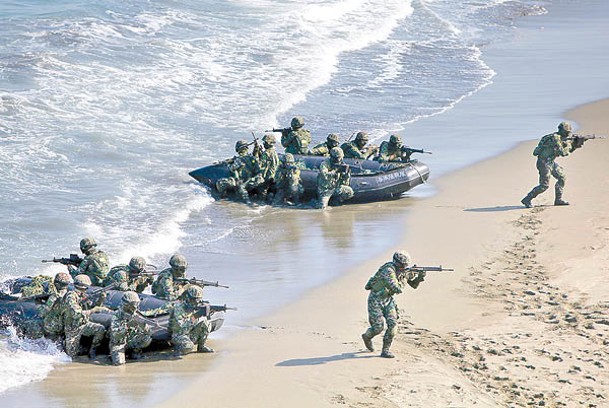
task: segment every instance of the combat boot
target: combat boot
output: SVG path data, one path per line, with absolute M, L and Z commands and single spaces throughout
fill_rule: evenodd
M 394 354 L 389 351 L 390 347 L 392 343 L 392 339 L 383 338 L 383 345 L 382 352 L 380 356 L 384 358 L 395 358 Z
M 555 199 L 554 204 L 556 206 L 565 206 L 570 205 L 570 203 L 561 199 Z
M 388 350 L 383 350 L 380 356 L 384 358 L 395 358 L 395 355 L 392 353 L 387 349 Z
M 205 345 L 201 346 L 199 346 L 197 352 L 202 353 L 212 353 L 216 351 L 212 348 Z
M 522 199 L 521 202 L 526 208 L 531 208 L 533 207 L 530 196 L 528 195 Z
M 365 346 L 368 350 L 372 352 L 374 351 L 374 347 L 372 343 L 372 338 L 368 336 L 366 332 L 361 335 L 361 336 Z

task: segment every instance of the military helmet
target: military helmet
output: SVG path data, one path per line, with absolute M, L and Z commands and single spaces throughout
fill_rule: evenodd
M 400 136 L 396 135 L 391 135 L 389 139 L 389 143 L 393 145 L 400 145 L 402 144 L 402 140 L 401 140 Z
M 126 304 L 138 305 L 141 301 L 139 297 L 136 292 L 132 291 L 127 291 L 122 295 L 121 300 L 123 304 Z
M 128 265 L 130 270 L 135 272 L 139 272 L 144 271 L 146 266 L 146 262 L 144 258 L 136 256 L 137 257 L 132 257 Z
M 262 139 L 264 143 L 270 144 L 274 144 L 276 143 L 276 139 L 274 135 L 270 134 L 265 134 Z
M 170 258 L 169 262 L 170 266 L 174 267 L 175 268 L 181 267 L 185 268 L 189 265 L 184 255 L 180 254 L 175 254 Z
M 394 253 L 393 258 L 393 262 L 399 265 L 400 266 L 404 267 L 408 266 L 411 262 L 411 258 L 408 252 L 404 250 L 399 250 Z
M 344 158 L 344 154 L 343 150 L 339 147 L 335 147 L 331 149 L 329 153 L 331 158 L 337 160 L 335 161 L 339 161 L 343 159 Z
M 91 280 L 89 276 L 84 274 L 78 274 L 74 279 L 74 285 L 76 288 L 83 289 L 87 289 L 90 285 L 91 287 Z
M 284 162 L 287 164 L 293 164 L 295 161 L 293 154 L 289 153 L 285 153 L 284 158 Z
M 297 129 L 303 127 L 305 123 L 304 122 L 304 118 L 300 117 L 301 116 L 297 116 L 291 119 L 291 127 L 295 129 Z
M 197 301 L 201 301 L 203 298 L 203 290 L 200 286 L 194 285 L 190 285 L 184 292 L 186 297 L 191 300 Z
M 80 240 L 80 250 L 84 252 L 96 246 L 97 246 L 97 244 L 93 238 L 87 237 Z
M 571 132 L 572 130 L 571 124 L 567 122 L 561 122 L 558 126 L 558 131 L 561 132 Z
M 339 137 L 338 135 L 334 133 L 329 133 L 327 137 L 327 142 L 332 142 L 337 145 L 340 143 Z
M 365 141 L 367 142 L 369 140 L 368 135 L 366 132 L 359 132 L 356 134 L 355 141 Z
M 54 280 L 54 285 L 63 287 L 68 286 L 71 280 L 70 275 L 64 272 L 60 272 L 55 275 Z
M 244 140 L 238 140 L 235 145 L 235 151 L 238 152 L 243 149 L 248 147 L 248 141 Z

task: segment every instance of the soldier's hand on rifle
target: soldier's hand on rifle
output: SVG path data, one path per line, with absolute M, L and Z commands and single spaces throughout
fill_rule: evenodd
M 575 136 L 572 143 L 573 149 L 575 149 L 583 147 L 585 140 L 584 138 L 576 137 Z

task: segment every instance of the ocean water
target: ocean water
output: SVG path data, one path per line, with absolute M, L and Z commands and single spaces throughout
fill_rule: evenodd
M 609 52 L 599 39 L 607 37 L 606 8 L 601 0 L 566 1 L 333 0 L 133 1 L 79 1 L 7 0 L 0 2 L 0 228 L 0 278 L 62 271 L 62 266 L 43 264 L 39 260 L 76 252 L 80 238 L 93 235 L 114 264 L 127 262 L 132 255 L 143 255 L 150 263 L 165 267 L 170 255 L 179 250 L 190 259 L 189 274 L 231 285 L 231 290 L 208 289 L 210 300 L 239 306 L 239 312 L 227 317 L 227 325 L 237 327 L 339 274 L 336 258 L 344 268 L 383 251 L 402 231 L 393 218 L 402 217 L 407 203 L 365 204 L 349 211 L 303 212 L 297 217 L 287 216 L 297 210 L 256 207 L 216 201 L 187 174 L 190 170 L 231 155 L 235 141 L 275 126 L 287 126 L 292 115 L 302 115 L 317 142 L 333 131 L 346 139 L 354 132 L 365 129 L 377 143 L 393 132 L 401 132 L 411 146 L 432 150 L 435 155 L 421 157 L 431 165 L 433 177 L 501 152 L 514 144 L 546 133 L 556 125 L 562 109 L 608 95 L 609 83 L 602 67 Z M 61 353 L 46 346 L 8 346 L 12 335 L 0 336 L 0 361 L 42 379 L 53 365 L 64 361 Z M 515 100 L 508 110 L 488 109 L 502 95 Z M 433 185 L 415 190 L 413 196 L 433 192 Z M 578 58 L 593 58 L 584 70 Z M 256 254 L 273 252 L 273 261 Z M 544 59 L 535 57 L 544 46 Z

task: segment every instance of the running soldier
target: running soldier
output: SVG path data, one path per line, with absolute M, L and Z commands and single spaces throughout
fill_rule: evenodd
M 384 326 L 383 318 L 388 325 L 383 338 L 381 357 L 394 358 L 394 354 L 389 350 L 397 329 L 398 314 L 397 305 L 394 299 L 394 295 L 402 293 L 405 281 L 415 290 L 424 279 L 425 271 L 413 272 L 406 270 L 411 261 L 410 255 L 405 251 L 398 251 L 394 253 L 392 261 L 384 264 L 378 270 L 366 283 L 365 289 L 370 291 L 368 298 L 368 317 L 370 326 L 362 336 L 363 341 L 368 351 L 374 351 L 372 339 L 383 331 Z

